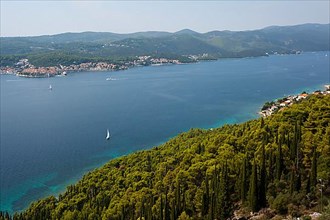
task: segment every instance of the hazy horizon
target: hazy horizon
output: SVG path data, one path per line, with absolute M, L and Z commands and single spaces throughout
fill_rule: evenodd
M 232 32 L 238 31 L 236 32 L 243 31 L 251 31 L 264 29 L 270 27 L 275 27 L 292 26 L 305 25 L 309 24 L 322 25 L 330 25 L 330 23 L 302 23 L 304 24 L 285 25 L 272 25 L 256 29 L 244 30 L 234 30 L 236 31 L 230 30 L 211 30 L 204 32 L 199 32 L 188 28 L 184 28 L 179 30 L 173 31 L 151 30 L 147 30 L 134 32 L 123 33 L 119 33 L 107 31 L 90 31 L 90 30 L 75 32 L 65 32 L 50 34 L 33 35 L 19 36 L 0 36 L 3 37 L 33 37 L 46 36 L 50 36 L 64 34 L 70 34 L 89 33 L 104 33 L 123 34 L 131 34 L 149 32 L 160 32 L 175 33 L 180 31 L 187 30 L 193 31 L 198 33 L 203 34 L 214 31 L 234 31 Z
M 151 31 L 177 32 L 183 29 L 189 29 L 201 33 L 213 31 L 237 31 L 256 30 L 271 26 L 290 26 L 309 23 L 328 24 L 330 19 L 330 1 L 166 1 L 53 1 L 1 1 L 1 37 L 10 37 L 51 35 L 65 33 L 98 32 L 109 32 L 122 34 Z

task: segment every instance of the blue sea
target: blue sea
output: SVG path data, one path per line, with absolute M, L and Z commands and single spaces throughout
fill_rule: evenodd
M 155 66 L 133 68 L 125 71 L 111 72 L 84 72 L 70 73 L 65 77 L 41 78 L 22 78 L 12 75 L 1 75 L 1 144 L 0 159 L 1 183 L 0 187 L 1 203 L 0 210 L 12 212 L 24 210 L 31 202 L 49 195 L 57 195 L 65 190 L 66 186 L 75 182 L 85 173 L 104 164 L 113 158 L 140 150 L 151 148 L 164 142 L 180 133 L 195 127 L 210 128 L 228 124 L 238 123 L 259 117 L 257 113 L 265 102 L 291 94 L 295 94 L 305 91 L 309 92 L 319 89 L 323 89 L 323 85 L 329 83 L 329 51 L 294 55 L 279 55 L 266 57 L 222 60 L 183 65 Z M 107 128 L 112 136 L 108 142 L 105 138 Z M 113 80 L 106 80 L 109 76 Z M 52 84 L 52 90 L 48 89 Z

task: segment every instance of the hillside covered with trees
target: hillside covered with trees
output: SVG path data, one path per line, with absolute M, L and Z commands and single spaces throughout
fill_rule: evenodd
M 163 145 L 112 160 L 102 167 L 87 174 L 76 184 L 68 186 L 66 192 L 56 197 L 52 196 L 33 203 L 28 209 L 13 216 L 14 219 L 156 219 L 162 220 L 187 219 L 223 219 L 232 218 L 235 210 L 257 211 L 265 207 L 270 207 L 275 215 L 305 216 L 305 210 L 323 212 L 322 219 L 329 219 L 330 173 L 330 95 L 311 95 L 306 99 L 269 117 L 246 122 L 242 124 L 226 125 L 220 128 L 206 130 L 196 129 L 180 134 Z M 2 220 L 7 214 L 2 213 Z M 266 219 L 273 218 L 269 215 Z
M 304 24 L 292 26 L 273 26 L 258 30 L 244 31 L 213 31 L 205 33 L 200 33 L 185 29 L 174 33 L 164 32 L 141 32 L 129 34 L 119 34 L 107 32 L 98 32 L 66 33 L 54 35 L 50 35 L 26 37 L 0 37 L 0 67 L 9 66 L 13 66 L 21 59 L 28 59 L 30 63 L 36 66 L 49 66 L 79 64 L 89 62 L 113 62 L 133 60 L 138 56 L 150 56 L 155 57 L 170 58 L 174 57 L 182 62 L 188 62 L 195 61 L 188 58 L 191 57 L 198 57 L 198 60 L 203 59 L 216 59 L 223 58 L 264 56 L 268 54 L 295 53 L 301 51 L 328 51 L 330 47 L 329 40 L 329 24 Z

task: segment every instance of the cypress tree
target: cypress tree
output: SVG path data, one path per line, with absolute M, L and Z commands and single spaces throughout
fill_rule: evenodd
M 176 204 L 175 205 L 176 209 L 175 216 L 178 217 L 181 212 L 181 199 L 180 184 L 179 180 L 177 180 L 175 194 L 175 200 Z
M 310 172 L 307 180 L 306 189 L 306 193 L 310 193 L 311 191 L 311 183 L 310 178 L 311 180 L 310 175 L 311 177 L 310 173 L 311 174 Z
M 265 125 L 265 135 L 264 144 L 268 144 L 269 143 L 269 139 L 271 134 L 271 132 L 268 126 L 269 125 Z
M 176 210 L 175 201 L 172 201 L 171 204 L 171 213 L 170 211 L 171 215 L 171 219 L 177 219 L 176 212 Z
M 161 194 L 160 199 L 160 220 L 161 220 L 165 219 L 163 217 L 163 198 Z
M 245 202 L 246 199 L 247 189 L 248 191 L 247 187 L 248 189 L 247 182 L 247 160 L 248 159 L 244 158 L 241 171 L 241 198 L 242 202 Z
M 205 184 L 205 188 L 203 193 L 202 204 L 202 216 L 206 216 L 208 212 L 209 208 L 209 187 L 208 178 L 206 175 Z
M 293 168 L 290 173 L 290 194 L 292 194 L 295 188 L 295 173 Z
M 133 204 L 128 211 L 129 211 L 129 214 L 130 218 L 128 219 L 135 219 L 135 213 L 136 215 L 135 210 L 135 204 Z
M 212 189 L 211 202 L 209 214 L 209 219 L 211 220 L 215 219 L 215 206 L 216 202 L 215 193 Z
M 164 210 L 165 216 L 164 215 L 165 219 L 166 220 L 170 220 L 170 217 L 169 204 L 167 196 L 167 190 L 166 188 L 165 201 L 165 212 Z
M 223 169 L 221 177 L 219 194 L 219 198 L 220 216 L 220 220 L 224 220 L 228 218 L 231 212 L 230 193 L 230 188 L 229 190 L 230 185 L 229 180 L 228 169 L 227 160 L 226 163 Z
M 220 188 L 219 171 L 215 164 L 215 169 L 213 173 L 211 184 L 212 190 L 211 202 L 211 206 L 210 217 L 211 219 L 215 217 L 219 214 L 219 209 L 217 208 L 219 203 L 220 195 Z
M 296 163 L 296 174 L 295 189 L 296 191 L 300 191 L 301 187 L 301 177 L 299 165 L 299 149 L 301 138 L 301 127 L 300 123 L 296 122 L 296 126 L 295 139 L 295 147 L 296 153 L 295 151 L 296 157 L 295 155 Z
M 282 172 L 283 167 L 282 164 L 282 153 L 281 140 L 278 145 L 278 153 L 276 159 L 276 177 L 279 181 L 280 180 Z
M 182 198 L 182 211 L 186 211 L 186 205 L 185 194 L 183 191 Z M 181 213 L 180 212 L 180 214 L 181 214 Z
M 155 203 L 154 197 L 152 196 L 149 197 L 148 212 L 148 219 L 151 219 L 149 220 L 153 219 L 152 208 Z
M 296 172 L 298 172 L 296 176 L 295 187 L 295 191 L 299 192 L 301 188 L 301 176 L 299 172 L 299 170 Z
M 125 218 L 125 213 L 124 206 L 122 206 L 121 213 L 121 220 L 124 220 Z
M 315 147 L 313 147 L 313 156 L 312 160 L 311 173 L 311 186 L 312 188 L 316 186 L 317 182 L 317 153 Z
M 275 136 L 275 143 L 278 144 L 279 143 L 278 138 L 279 140 L 278 135 L 278 131 L 277 129 Z
M 145 199 L 143 196 L 140 208 L 140 218 L 141 220 L 143 216 L 144 218 L 145 214 L 145 203 L 144 205 L 145 201 Z
M 250 182 L 249 199 L 249 204 L 252 211 L 254 212 L 258 211 L 258 186 L 257 171 L 257 167 L 255 161 L 253 163 L 253 167 Z
M 266 170 L 265 153 L 265 147 L 266 146 L 262 145 L 262 163 L 260 172 L 260 176 L 259 193 L 259 207 L 266 207 L 266 175 L 267 177 Z
M 268 181 L 271 182 L 274 180 L 273 169 L 274 171 L 274 164 L 276 160 L 276 156 L 272 149 L 271 148 L 269 155 L 269 160 L 268 173 L 273 175 L 268 175 L 267 178 L 268 176 Z
M 151 158 L 149 154 L 147 154 L 146 163 L 146 170 L 147 172 L 151 172 L 152 170 L 152 163 Z
M 286 137 L 287 135 L 287 141 L 286 142 L 288 149 L 292 150 L 290 149 L 294 148 L 291 146 L 291 142 L 289 133 L 287 133 Z
M 294 135 L 291 146 L 290 153 L 290 157 L 292 161 L 296 161 L 297 152 L 298 138 L 298 127 L 297 120 L 294 127 Z

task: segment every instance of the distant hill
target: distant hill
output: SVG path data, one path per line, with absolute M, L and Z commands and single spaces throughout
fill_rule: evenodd
M 1 61 L 1 66 L 13 63 L 20 58 L 28 58 L 33 65 L 36 57 L 41 56 L 46 57 L 56 52 L 57 56 L 71 56 L 84 58 L 82 60 L 94 59 L 99 60 L 105 59 L 109 60 L 146 55 L 167 57 L 172 56 L 180 57 L 185 56 L 206 54 L 210 58 L 261 56 L 266 54 L 281 53 L 293 53 L 297 51 L 322 51 L 329 50 L 329 34 L 330 24 L 304 24 L 293 26 L 273 26 L 258 30 L 248 31 L 213 31 L 206 33 L 200 33 L 187 29 L 182 30 L 174 33 L 153 31 L 149 32 L 141 32 L 129 34 L 119 34 L 107 32 L 96 32 L 66 33 L 54 35 L 49 35 L 29 37 L 0 37 Z M 49 63 L 60 64 L 55 62 L 46 62 Z
M 178 31 L 173 34 L 178 35 L 184 35 L 182 34 L 188 35 L 192 35 L 196 36 L 203 35 L 199 33 L 189 29 L 184 29 L 179 31 Z
M 204 34 L 205 40 L 212 45 L 234 52 L 241 52 L 247 50 L 261 50 L 267 52 L 283 52 L 295 50 L 296 51 L 312 51 L 329 50 L 329 24 L 303 24 L 305 25 L 287 26 L 282 27 L 278 26 L 269 27 L 259 30 L 239 32 L 223 31 L 215 31 Z

